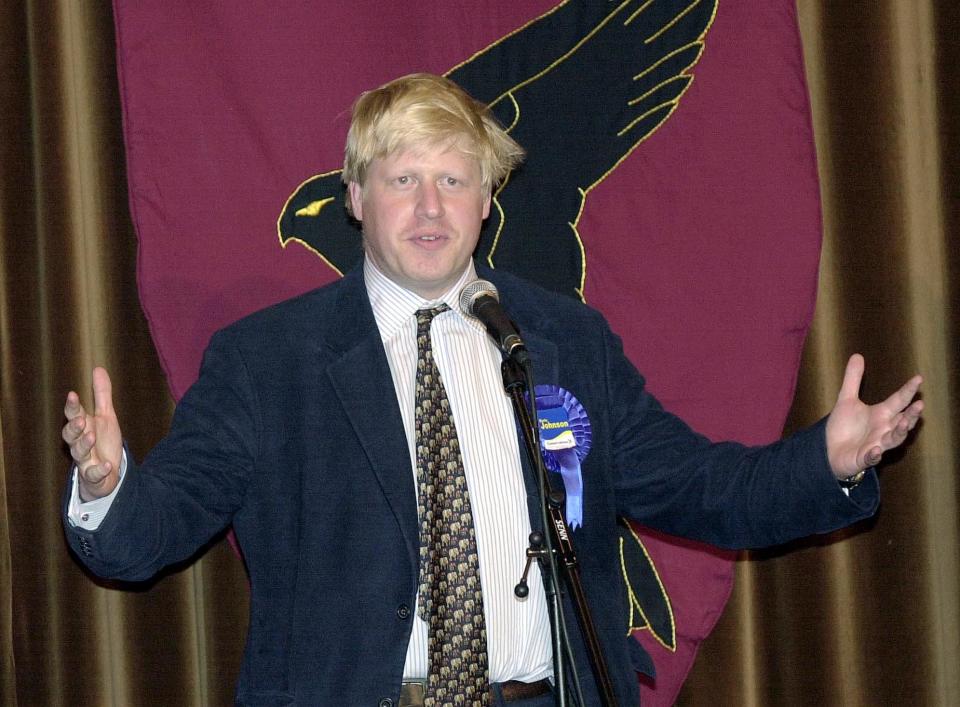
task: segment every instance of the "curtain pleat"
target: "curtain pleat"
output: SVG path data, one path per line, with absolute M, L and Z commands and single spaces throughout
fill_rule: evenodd
M 862 396 L 874 402 L 919 369 L 924 375 L 925 420 L 909 446 L 882 464 L 883 503 L 878 517 L 836 534 L 744 555 L 728 610 L 707 642 L 679 699 L 682 705 L 960 705 L 960 493 L 957 482 L 960 267 L 960 138 L 958 94 L 960 11 L 954 3 L 802 0 L 798 1 L 820 171 L 825 236 L 816 317 L 806 347 L 787 432 L 813 422 L 832 406 L 848 354 L 860 350 L 868 362 Z M 242 565 L 222 537 L 192 561 L 141 587 L 119 589 L 90 576 L 68 555 L 59 521 L 68 458 L 59 436 L 64 396 L 72 386 L 89 402 L 91 367 L 104 364 L 113 377 L 116 405 L 133 453 L 140 458 L 159 440 L 169 423 L 173 405 L 137 298 L 136 243 L 128 209 L 110 4 L 71 0 L 0 3 L 0 546 L 0 705 L 86 704 L 91 705 L 230 704 L 244 640 L 248 594 Z

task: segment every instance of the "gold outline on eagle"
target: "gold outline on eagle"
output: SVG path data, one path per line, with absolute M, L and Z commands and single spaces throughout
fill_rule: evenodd
M 566 0 L 485 48 L 444 74 L 477 99 L 486 102 L 511 135 L 529 151 L 525 162 L 507 177 L 494 193 L 492 213 L 484 224 L 475 255 L 494 268 L 500 267 L 550 290 L 583 299 L 587 255 L 578 228 L 587 195 L 673 114 L 694 77 L 690 72 L 703 53 L 705 36 L 715 17 L 718 0 Z M 295 241 L 315 253 L 341 275 L 362 259 L 360 228 L 346 215 L 339 169 L 307 178 L 288 199 L 276 223 L 282 248 Z M 627 632 L 648 628 L 656 640 L 671 651 L 677 647 L 672 606 L 651 558 L 636 533 L 625 524 L 618 539 L 628 603 Z

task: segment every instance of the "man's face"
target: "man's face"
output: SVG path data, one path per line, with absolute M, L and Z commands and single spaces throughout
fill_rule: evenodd
M 481 174 L 477 160 L 453 148 L 427 147 L 421 149 L 410 149 L 372 162 L 368 169 L 365 184 L 349 183 L 349 195 L 355 217 L 362 222 L 366 253 L 378 268 L 393 281 L 427 299 L 436 299 L 452 286 L 464 271 L 477 243 L 483 219 L 490 213 L 490 193 L 481 184 Z

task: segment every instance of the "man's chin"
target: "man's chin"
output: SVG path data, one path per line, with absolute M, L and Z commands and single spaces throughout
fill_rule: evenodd
M 426 299 L 437 299 L 446 293 L 460 278 L 467 266 L 467 262 L 455 269 L 446 268 L 434 270 L 420 270 L 409 274 L 398 284 Z

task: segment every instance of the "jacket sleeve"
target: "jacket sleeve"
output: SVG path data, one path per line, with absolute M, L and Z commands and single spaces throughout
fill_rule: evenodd
M 646 390 L 643 377 L 624 356 L 620 340 L 604 326 L 606 377 L 612 439 L 613 477 L 619 513 L 664 532 L 735 549 L 773 545 L 812 534 L 827 533 L 874 514 L 879 502 L 878 482 L 873 472 L 848 496 L 837 484 L 826 457 L 825 419 L 785 439 L 765 446 L 749 447 L 733 442 L 712 443 L 668 411 Z

